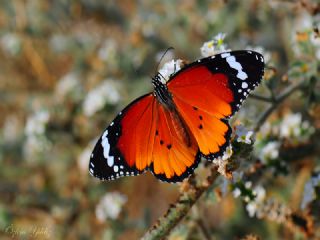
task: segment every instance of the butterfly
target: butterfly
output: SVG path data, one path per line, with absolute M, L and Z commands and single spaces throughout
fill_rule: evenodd
M 158 179 L 168 182 L 179 182 L 188 177 L 198 165 L 202 157 L 209 160 L 222 156 L 230 142 L 231 130 L 228 120 L 240 107 L 249 94 L 260 82 L 264 74 L 264 59 L 261 54 L 253 51 L 240 50 L 222 53 L 198 60 L 183 67 L 169 77 L 168 81 L 164 82 L 159 71 L 152 80 L 154 91 L 142 96 L 135 100 L 119 113 L 106 129 L 98 140 L 90 157 L 89 170 L 90 174 L 102 180 L 113 180 L 120 177 L 138 175 L 149 169 Z

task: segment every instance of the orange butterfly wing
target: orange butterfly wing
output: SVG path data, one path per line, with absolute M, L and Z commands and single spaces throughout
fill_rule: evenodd
M 181 128 L 181 118 L 173 113 L 169 111 L 156 100 L 153 94 L 148 94 L 135 101 L 122 111 L 106 130 L 96 145 L 90 160 L 90 170 L 91 174 L 101 179 L 113 180 L 119 177 L 131 175 L 138 175 L 149 168 L 157 178 L 169 182 L 173 182 L 180 181 L 189 175 L 198 164 L 200 160 L 200 153 L 196 142 L 193 136 L 188 129 Z
M 203 59 L 188 66 L 173 76 L 167 85 L 169 90 L 173 96 L 173 100 L 178 110 L 190 129 L 198 144 L 201 152 L 206 158 L 211 159 L 222 155 L 229 143 L 231 129 L 227 121 L 239 108 L 249 93 L 262 79 L 264 66 L 263 58 L 260 54 L 246 51 L 234 51 L 236 52 L 226 53 Z
M 162 180 L 172 182 L 182 181 L 186 177 L 193 172 L 194 169 L 198 164 L 200 160 L 200 154 L 198 146 L 195 139 L 181 117 L 174 112 L 167 110 L 164 106 L 157 102 L 158 112 L 157 130 L 156 131 L 154 141 L 154 149 L 152 161 L 150 168 L 156 177 Z

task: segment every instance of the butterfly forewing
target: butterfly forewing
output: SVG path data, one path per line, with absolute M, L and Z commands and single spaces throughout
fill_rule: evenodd
M 250 51 L 235 51 L 217 55 L 199 60 L 187 66 L 173 76 L 168 84 L 168 88 L 172 95 L 178 111 L 181 113 L 196 139 L 201 152 L 206 158 L 211 159 L 222 155 L 229 142 L 231 131 L 227 121 L 239 108 L 248 95 L 260 82 L 262 78 L 264 69 L 263 58 L 261 54 Z
M 122 111 L 118 115 L 107 128 L 97 142 L 91 155 L 89 166 L 89 170 L 92 175 L 103 180 L 112 180 L 124 176 L 131 176 L 140 174 L 145 170 L 145 166 L 137 168 L 135 163 L 136 155 L 138 156 L 143 163 L 147 155 L 143 154 L 143 158 L 140 158 L 138 149 L 142 147 L 142 146 L 147 149 L 151 146 L 145 143 L 149 140 L 144 134 L 142 139 L 140 133 L 136 133 L 137 127 L 141 123 L 140 119 L 149 113 L 154 100 L 153 94 L 147 94 L 135 100 Z M 144 143 L 137 145 L 137 138 L 140 138 L 138 140 L 145 139 Z M 144 123 L 146 128 L 150 126 L 148 122 Z

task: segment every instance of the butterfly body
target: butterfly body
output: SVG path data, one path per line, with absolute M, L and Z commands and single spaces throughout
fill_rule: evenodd
M 137 175 L 149 169 L 158 179 L 170 182 L 181 181 L 193 172 L 202 157 L 211 160 L 222 155 L 229 144 L 231 129 L 227 120 L 237 111 L 247 96 L 259 83 L 263 75 L 264 64 L 262 56 L 258 53 L 247 51 L 235 51 L 220 54 L 199 60 L 184 67 L 170 76 L 169 81 L 162 81 L 162 76 L 159 72 L 152 80 L 154 91 L 139 98 L 131 103 L 122 111 L 118 115 L 101 136 L 94 149 L 90 159 L 89 171 L 92 175 L 101 179 L 112 180 L 122 176 Z

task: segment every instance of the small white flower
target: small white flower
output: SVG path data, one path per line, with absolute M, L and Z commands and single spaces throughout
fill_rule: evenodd
M 49 120 L 50 116 L 48 111 L 46 110 L 40 110 L 33 115 L 29 117 L 28 117 L 25 128 L 26 141 L 24 143 L 23 150 L 27 160 L 31 162 L 34 162 L 40 153 L 50 148 L 50 143 L 48 139 L 46 138 L 45 134 L 46 126 Z
M 251 139 L 254 133 L 253 131 L 250 131 L 242 125 L 238 125 L 237 124 L 235 133 L 237 137 L 237 142 L 242 142 L 247 144 L 251 144 L 252 142 L 252 140 Z
M 255 196 L 255 201 L 259 203 L 261 203 L 265 200 L 266 196 L 266 191 L 264 187 L 263 189 L 263 187 L 259 185 L 257 186 L 253 189 L 253 193 L 254 193 L 256 197 Z
M 232 156 L 233 152 L 232 145 L 229 145 L 226 149 L 226 150 L 223 155 L 222 158 L 223 161 L 227 160 Z
M 207 57 L 212 56 L 219 53 L 229 51 L 231 50 L 229 48 L 228 50 L 226 44 L 224 44 L 224 40 L 226 35 L 225 33 L 219 33 L 215 36 L 214 36 L 212 40 L 205 42 L 201 48 L 200 47 L 201 54 L 203 57 Z
M 172 60 L 168 62 L 165 63 L 159 71 L 160 77 L 161 82 L 164 84 L 169 80 L 171 75 L 177 72 L 181 69 L 182 65 L 182 60 L 180 59 L 176 59 L 178 60 Z
M 280 129 L 280 137 L 287 138 L 292 137 L 290 136 L 295 136 L 295 137 L 299 136 L 300 132 L 300 126 L 302 121 L 302 117 L 300 113 L 295 113 L 297 114 L 287 114 L 284 118 L 281 124 Z
M 239 188 L 235 188 L 232 193 L 233 193 L 234 198 L 236 198 L 240 196 L 241 194 L 241 190 Z
M 28 118 L 27 121 L 25 128 L 25 133 L 27 136 L 34 135 L 41 135 L 44 133 L 47 122 L 48 124 L 49 118 L 49 112 L 46 110 L 42 110 L 37 112 L 36 113 Z
M 106 61 L 110 60 L 114 60 L 114 59 L 116 55 L 117 47 L 117 43 L 112 39 L 107 39 L 102 45 L 100 49 L 98 51 L 98 56 L 101 60 Z
M 246 209 L 250 217 L 254 217 L 257 211 L 257 203 L 255 202 L 250 202 L 246 205 Z
M 218 170 L 217 171 L 224 176 L 226 176 L 226 166 L 228 162 L 227 160 L 231 157 L 233 153 L 232 146 L 233 145 L 229 145 L 226 149 L 226 150 L 223 155 L 223 156 L 217 158 L 212 161 L 213 163 L 214 164 L 218 166 Z
M 17 34 L 11 33 L 7 33 L 1 37 L 0 43 L 3 49 L 8 53 L 14 56 L 18 54 L 21 48 L 21 41 Z
M 207 57 L 212 56 L 216 54 L 215 49 L 215 45 L 214 40 L 210 40 L 210 41 L 205 42 L 203 45 L 200 49 L 201 50 L 201 54 L 203 57 Z
M 311 126 L 309 122 L 305 120 L 306 121 L 302 121 L 302 117 L 301 113 L 297 113 L 293 114 L 290 113 L 285 116 L 280 125 L 280 134 L 279 134 L 281 138 L 285 138 L 290 141 L 293 142 L 300 142 L 306 140 L 313 134 L 315 130 L 313 126 Z
M 250 217 L 254 217 L 257 213 L 258 209 L 263 207 L 265 199 L 266 199 L 266 191 L 263 187 L 258 185 L 253 189 L 253 193 L 255 196 L 254 200 L 251 201 L 249 200 L 246 206 L 246 209 Z
M 167 61 L 159 71 L 160 77 L 161 82 L 165 84 L 170 78 L 170 76 L 180 70 L 182 66 L 182 60 L 180 59 L 176 59 L 178 60 L 172 60 L 168 62 Z
M 84 101 L 83 106 L 83 110 L 85 115 L 89 117 L 90 116 L 91 116 L 95 113 L 103 108 L 107 103 L 110 104 L 115 104 L 119 102 L 121 98 L 120 95 L 117 84 L 112 80 L 106 80 L 103 82 L 98 86 L 89 92 Z
M 280 143 L 275 141 L 273 141 L 266 144 L 261 151 L 261 157 L 262 161 L 274 160 L 274 159 L 278 158 L 279 154 L 279 151 Z
M 101 222 L 103 222 L 108 219 L 114 220 L 118 218 L 119 215 L 123 206 L 127 201 L 127 197 L 123 194 L 116 192 L 109 192 L 111 193 L 106 193 L 101 199 L 99 203 L 96 208 L 96 211 L 95 211 L 97 219 Z
M 251 181 L 247 181 L 246 183 L 245 181 L 245 187 L 246 189 L 250 189 L 252 186 L 252 182 Z
M 74 72 L 69 72 L 71 73 L 68 73 L 61 78 L 57 84 L 56 87 L 55 91 L 58 97 L 63 97 L 67 95 L 80 85 L 79 76 L 78 74 Z
M 216 45 L 219 46 L 223 44 L 224 42 L 224 38 L 225 40 L 226 34 L 224 33 L 218 33 L 214 38 L 215 42 L 216 40 Z

